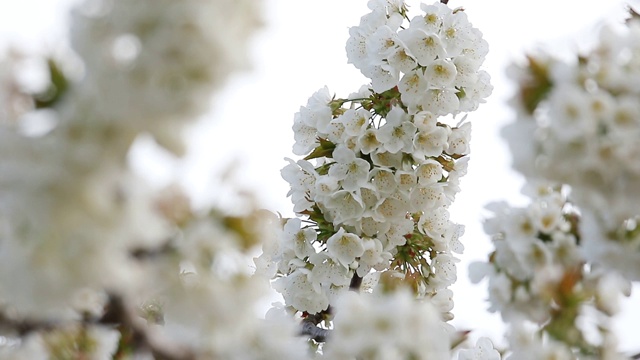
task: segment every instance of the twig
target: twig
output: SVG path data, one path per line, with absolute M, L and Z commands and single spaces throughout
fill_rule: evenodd
M 0 329 L 8 331 L 13 331 L 20 337 L 27 335 L 32 332 L 37 331 L 47 331 L 52 330 L 60 326 L 58 322 L 42 320 L 43 321 L 24 319 L 19 320 L 8 317 L 5 313 L 0 312 Z
M 311 339 L 315 340 L 317 342 L 325 342 L 331 330 L 321 328 L 308 319 L 303 319 L 302 324 L 301 335 L 307 335 Z
M 318 324 L 324 320 L 325 316 L 331 314 L 331 308 L 330 306 L 325 310 L 320 312 L 312 315 L 308 315 L 303 319 L 302 324 L 302 328 L 300 334 L 309 336 L 309 338 L 314 340 L 317 342 L 325 342 L 330 333 L 330 330 L 319 327 Z
M 117 324 L 121 326 L 123 331 L 130 332 L 135 345 L 133 349 L 147 349 L 153 356 L 157 360 L 195 360 L 195 355 L 187 349 L 171 344 L 165 342 L 161 343 L 152 338 L 140 322 L 137 316 L 134 312 L 127 308 L 123 300 L 118 296 L 110 294 L 107 310 L 99 322 L 103 324 Z
M 161 360 L 195 360 L 195 356 L 192 352 L 185 348 L 172 343 L 162 342 L 152 338 L 134 311 L 128 308 L 120 296 L 110 294 L 104 315 L 99 318 L 85 318 L 79 323 L 82 325 L 96 325 L 117 326 L 122 334 L 129 334 L 134 351 L 147 350 L 153 355 L 154 359 Z M 11 318 L 4 313 L 0 311 L 0 330 L 9 331 L 14 332 L 18 337 L 23 337 L 33 332 L 47 332 L 62 329 L 67 326 L 77 322 L 66 322 L 50 320 L 18 319 Z
M 363 278 L 357 275 L 357 273 L 354 273 L 349 286 L 349 290 L 358 292 L 362 283 Z

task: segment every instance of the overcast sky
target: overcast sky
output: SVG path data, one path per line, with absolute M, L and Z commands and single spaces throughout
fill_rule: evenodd
M 178 162 L 161 153 L 149 151 L 149 144 L 141 143 L 138 153 L 146 154 L 144 162 L 137 157 L 136 164 L 159 185 L 178 180 L 187 185 L 200 205 L 221 198 L 215 174 L 224 166 L 240 164 L 236 182 L 254 190 L 265 208 L 292 216 L 290 201 L 285 197 L 288 187 L 278 172 L 285 164 L 284 157 L 298 158 L 291 153 L 293 115 L 312 93 L 325 85 L 340 98 L 356 90 L 366 81 L 359 71 L 347 63 L 344 48 L 350 26 L 357 25 L 360 17 L 367 12 L 366 0 L 265 0 L 265 27 L 253 40 L 252 53 L 254 68 L 251 72 L 235 76 L 217 99 L 213 112 L 190 132 L 190 151 L 186 161 Z M 486 258 L 490 244 L 481 227 L 484 205 L 490 201 L 508 200 L 522 205 L 523 198 L 519 194 L 521 179 L 510 170 L 506 146 L 498 134 L 500 127 L 510 120 L 511 114 L 505 103 L 513 87 L 503 76 L 507 64 L 542 44 L 560 51 L 570 51 L 585 47 L 604 21 L 622 21 L 625 2 L 618 0 L 537 0 L 533 1 L 477 0 L 451 0 L 449 6 L 464 6 L 471 22 L 482 31 L 491 48 L 484 67 L 491 75 L 495 91 L 488 101 L 468 117 L 473 126 L 469 173 L 462 181 L 462 190 L 452 208 L 452 219 L 468 228 L 462 240 L 466 247 L 459 270 L 459 280 L 454 289 L 456 324 L 471 329 L 482 328 L 475 333 L 489 335 L 494 339 L 501 339 L 503 329 L 497 316 L 486 314 L 486 289 L 482 286 L 471 286 L 467 279 L 467 263 Z M 0 0 L 0 49 L 10 43 L 34 50 L 54 48 L 64 34 L 65 10 L 77 0 Z M 635 334 L 640 320 L 640 311 L 628 305 L 626 316 L 619 323 L 623 349 L 640 350 Z M 419 1 L 408 0 L 411 14 L 417 14 Z

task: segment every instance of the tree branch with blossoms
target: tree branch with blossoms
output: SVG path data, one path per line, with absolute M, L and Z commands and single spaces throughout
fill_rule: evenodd
M 354 331 L 360 319 L 349 318 L 349 310 L 334 305 L 343 299 L 388 292 L 389 302 L 406 301 L 409 297 L 394 301 L 394 293 L 404 294 L 404 287 L 410 288 L 417 306 L 437 307 L 441 314 L 432 316 L 433 326 L 452 317 L 451 285 L 456 281 L 456 254 L 464 249 L 459 240 L 464 227 L 450 221 L 448 209 L 458 191 L 460 178 L 465 174 L 469 152 L 470 122 L 454 119 L 462 113 L 473 111 L 492 92 L 488 74 L 480 69 L 488 47 L 479 31 L 470 24 L 461 9 L 451 9 L 442 3 L 420 5 L 423 13 L 409 19 L 407 6 L 401 1 L 369 1 L 371 12 L 361 18 L 360 25 L 351 28 L 346 47 L 348 59 L 372 82 L 345 98 L 335 98 L 326 87 L 315 93 L 294 117 L 294 153 L 304 159 L 290 162 L 280 173 L 291 186 L 290 195 L 297 217 L 283 220 L 282 232 L 276 244 L 270 244 L 256 261 L 259 272 L 274 280 L 274 288 L 283 295 L 287 307 L 302 317 L 303 332 L 316 342 L 326 342 L 327 355 L 342 356 L 347 347 L 341 344 L 352 343 L 351 356 L 362 356 L 365 348 L 377 349 L 380 344 L 351 341 L 344 331 Z M 402 346 L 394 349 L 407 356 L 449 353 L 451 340 L 446 336 L 440 340 L 432 339 L 428 343 L 440 342 L 433 350 Z M 395 318 L 379 319 L 391 328 L 406 320 L 398 314 Z M 398 334 L 387 333 L 386 344 L 393 344 Z M 322 320 L 330 330 L 317 327 Z M 416 330 L 416 339 L 425 334 Z M 360 299 L 343 307 L 355 306 Z M 392 314 L 401 309 L 388 309 Z M 415 323 L 428 329 L 428 324 Z
M 485 230 L 492 238 L 495 248 L 487 262 L 474 263 L 470 271 L 477 281 L 488 277 L 490 310 L 499 313 L 510 326 L 509 343 L 510 358 L 540 358 L 559 357 L 597 359 L 621 359 L 630 358 L 620 352 L 611 321 L 621 313 L 621 299 L 630 295 L 632 282 L 640 278 L 638 250 L 638 198 L 638 135 L 640 131 L 640 111 L 636 81 L 639 75 L 636 50 L 640 25 L 634 10 L 624 26 L 605 25 L 591 50 L 564 60 L 547 53 L 528 54 L 520 64 L 513 64 L 509 73 L 517 87 L 511 103 L 517 117 L 501 131 L 513 154 L 513 167 L 524 175 L 527 181 L 524 193 L 532 199 L 526 208 L 516 208 L 502 202 L 487 206 L 492 215 L 485 223 Z M 582 318 L 589 316 L 589 326 Z

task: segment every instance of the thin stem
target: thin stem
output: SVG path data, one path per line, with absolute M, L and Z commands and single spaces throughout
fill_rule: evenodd
M 314 324 L 312 320 L 304 319 L 302 323 L 301 335 L 307 335 L 311 339 L 317 342 L 325 342 L 330 333 L 330 330 L 321 328 Z
M 349 286 L 349 290 L 358 292 L 362 283 L 363 278 L 357 275 L 357 273 L 354 273 Z

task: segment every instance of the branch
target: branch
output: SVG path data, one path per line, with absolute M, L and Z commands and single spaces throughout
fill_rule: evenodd
M 330 333 L 330 330 L 321 328 L 319 327 L 310 320 L 304 319 L 302 323 L 301 335 L 307 335 L 311 339 L 317 342 L 325 342 Z
M 116 324 L 122 327 L 121 331 L 130 333 L 133 340 L 133 349 L 146 349 L 152 354 L 154 359 L 159 360 L 195 360 L 195 354 L 185 348 L 152 338 L 140 322 L 138 317 L 134 312 L 127 308 L 124 302 L 119 296 L 111 294 L 109 297 L 109 302 L 107 306 L 107 310 L 103 316 L 98 322 L 102 324 Z
M 362 283 L 363 278 L 357 275 L 357 273 L 354 273 L 349 286 L 349 290 L 353 291 L 358 292 Z
M 324 316 L 331 313 L 331 307 L 328 307 L 327 309 L 316 314 L 309 315 L 302 320 L 302 328 L 300 334 L 309 336 L 309 338 L 314 340 L 317 342 L 325 342 L 331 331 L 327 329 L 325 329 L 318 327 L 318 324 L 324 320 Z
M 185 348 L 172 343 L 152 338 L 139 317 L 132 310 L 127 307 L 122 298 L 116 295 L 110 294 L 104 315 L 100 318 L 84 318 L 79 324 L 86 325 L 100 325 L 117 326 L 122 336 L 127 335 L 131 340 L 130 346 L 134 351 L 147 350 L 158 360 L 195 360 L 195 354 Z M 63 328 L 75 322 L 66 322 L 51 320 L 15 319 L 7 316 L 4 312 L 0 312 L 0 330 L 14 333 L 19 337 L 23 337 L 33 332 L 48 332 Z
M 37 331 L 49 331 L 54 329 L 60 326 L 61 324 L 57 322 L 53 321 L 24 319 L 14 319 L 7 316 L 4 312 L 0 312 L 0 330 L 4 332 L 5 331 L 15 332 L 20 338 L 32 332 Z
M 325 342 L 331 331 L 320 327 L 317 325 L 324 320 L 324 316 L 331 313 L 331 307 L 326 308 L 328 309 L 315 314 L 306 316 L 302 322 L 302 328 L 300 334 L 308 336 L 317 342 Z M 352 291 L 358 292 L 362 283 L 363 278 L 354 273 L 349 286 L 349 290 Z

